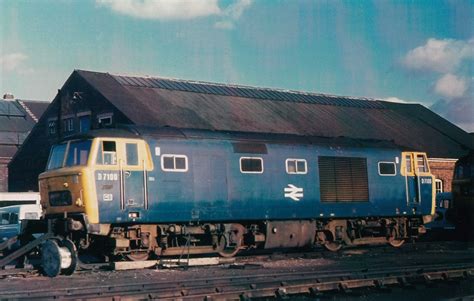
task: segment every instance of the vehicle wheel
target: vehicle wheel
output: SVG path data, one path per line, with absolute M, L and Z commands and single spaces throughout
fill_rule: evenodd
M 400 238 L 400 236 L 399 232 L 395 229 L 394 228 L 391 232 L 391 235 L 388 242 L 392 247 L 398 248 L 402 246 L 405 242 L 405 239 Z
M 390 238 L 389 243 L 392 247 L 398 248 L 402 246 L 405 242 L 405 240 L 403 239 L 391 239 Z
M 324 244 L 324 246 L 325 248 L 330 251 L 335 252 L 339 251 L 342 247 L 343 246 L 342 243 L 338 242 L 328 242 Z
M 148 259 L 149 257 L 149 256 L 148 252 L 138 251 L 133 251 L 125 256 L 127 257 L 126 258 L 132 261 L 144 261 Z
M 218 253 L 221 257 L 228 258 L 234 257 L 239 251 L 240 250 L 240 246 L 236 245 L 227 245 L 227 240 L 223 235 L 219 243 L 219 249 L 220 251 Z
M 228 258 L 233 257 L 239 252 L 242 247 L 244 230 L 244 227 L 238 224 L 231 225 L 230 231 L 228 231 L 219 237 L 218 242 L 218 254 L 222 257 Z
M 69 239 L 65 239 L 60 242 L 61 246 L 62 247 L 66 247 L 70 254 L 71 261 L 70 266 L 61 270 L 61 274 L 68 275 L 72 275 L 75 271 L 78 264 L 78 256 L 76 247 L 73 242 Z
M 77 254 L 76 249 L 74 245 L 71 241 L 67 239 L 61 240 L 58 238 L 54 239 L 49 239 L 45 241 L 42 245 L 41 250 L 41 261 L 42 267 L 44 274 L 50 277 L 55 277 L 61 273 L 67 275 L 71 275 L 75 271 L 77 264 Z

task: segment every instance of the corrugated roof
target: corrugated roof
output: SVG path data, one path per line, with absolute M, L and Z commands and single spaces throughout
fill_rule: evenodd
M 0 157 L 12 157 L 18 148 L 24 141 L 35 124 L 37 120 L 35 114 L 42 114 L 49 104 L 45 102 L 13 100 L 1 100 L 0 101 Z M 30 111 L 30 105 L 32 106 Z M 33 113 L 34 110 L 37 113 Z
M 18 100 L 19 103 L 23 106 L 36 122 L 37 122 L 42 115 L 50 104 L 49 102 L 32 100 Z
M 175 91 L 181 91 L 214 95 L 239 97 L 257 99 L 273 100 L 293 102 L 317 104 L 322 104 L 338 106 L 345 106 L 367 108 L 383 108 L 384 104 L 378 101 L 359 98 L 344 97 L 306 92 L 273 89 L 234 85 L 227 85 L 216 83 L 202 82 L 160 78 L 122 76 L 112 75 L 121 85 L 135 87 L 165 89 Z
M 392 140 L 397 144 L 428 152 L 431 157 L 456 158 L 462 155 L 474 147 L 473 139 L 465 132 L 421 105 L 413 104 L 395 104 L 377 100 L 261 88 L 148 77 L 133 77 L 78 70 L 79 74 L 136 125 L 151 126 L 166 126 L 179 128 L 224 131 L 330 137 L 346 137 L 360 139 Z

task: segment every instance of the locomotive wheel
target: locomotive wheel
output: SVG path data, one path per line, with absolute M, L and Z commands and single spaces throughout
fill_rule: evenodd
M 65 239 L 61 241 L 61 246 L 67 248 L 67 249 L 71 255 L 71 261 L 70 266 L 61 270 L 61 273 L 65 275 L 72 275 L 76 269 L 76 268 L 78 264 L 78 259 L 77 250 L 74 244 L 71 240 L 67 239 Z
M 338 242 L 328 242 L 324 244 L 324 247 L 328 250 L 332 252 L 336 252 L 340 250 L 342 247 L 343 246 L 342 243 Z
M 390 238 L 389 243 L 392 247 L 398 248 L 402 246 L 405 242 L 405 240 L 403 239 L 391 239 Z
M 74 245 L 71 241 L 67 239 L 63 240 L 55 239 L 49 239 L 42 244 L 41 253 L 41 262 L 43 271 L 45 275 L 50 277 L 54 277 L 62 273 L 66 275 L 70 275 L 74 272 L 78 262 L 76 249 Z
M 218 248 L 221 250 L 217 253 L 222 257 L 227 258 L 233 257 L 239 252 L 240 248 L 241 247 L 237 245 L 231 246 L 227 246 L 227 241 L 225 237 L 223 236 L 221 239 L 221 241 L 220 246 L 222 243 L 222 247 Z
M 388 243 L 393 247 L 398 248 L 402 246 L 405 242 L 405 239 L 399 238 L 399 233 L 396 228 L 391 231 L 391 237 L 390 235 Z
M 132 261 L 144 261 L 148 259 L 149 257 L 149 256 L 148 252 L 132 251 L 132 252 L 126 255 L 126 258 Z
M 245 230 L 244 227 L 239 224 L 232 225 L 230 230 L 219 237 L 218 254 L 222 257 L 228 258 L 233 257 L 239 252 L 242 246 L 243 239 L 243 235 Z

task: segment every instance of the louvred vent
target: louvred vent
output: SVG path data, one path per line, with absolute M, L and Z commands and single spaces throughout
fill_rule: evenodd
M 367 165 L 366 158 L 346 157 L 319 157 L 318 166 L 319 164 L 320 187 L 321 201 L 369 201 Z

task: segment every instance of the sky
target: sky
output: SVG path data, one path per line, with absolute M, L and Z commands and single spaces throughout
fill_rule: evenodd
M 60 0 L 0 0 L 0 93 L 13 93 L 16 98 L 51 101 L 75 68 L 126 75 L 156 76 L 294 90 L 422 104 L 469 132 L 474 132 L 474 1 L 453 0 L 401 1 L 376 0 L 372 1 L 301 0 Z

